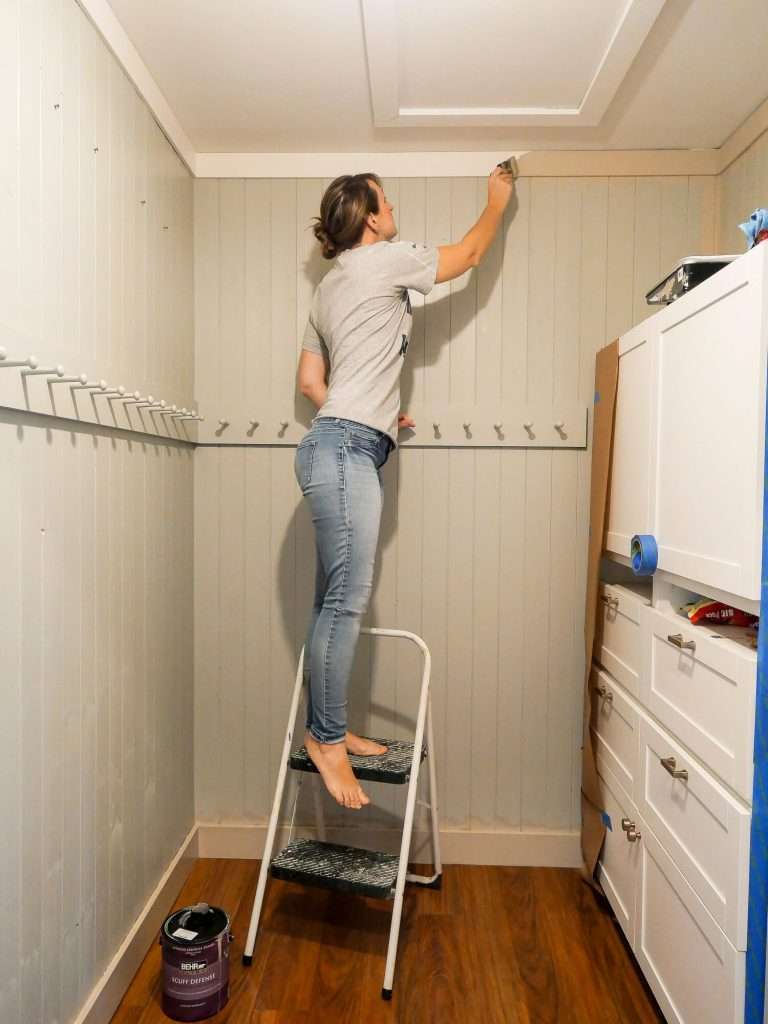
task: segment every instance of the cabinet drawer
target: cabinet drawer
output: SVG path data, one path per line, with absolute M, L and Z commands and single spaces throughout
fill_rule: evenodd
M 620 585 L 601 583 L 599 590 L 600 604 L 596 618 L 596 656 L 602 666 L 635 697 L 639 697 L 639 675 L 641 668 L 639 608 L 651 602 L 644 593 L 634 591 Z
M 640 854 L 638 841 L 631 841 L 632 832 L 622 827 L 622 821 L 637 825 L 637 815 L 635 807 L 604 763 L 600 763 L 598 779 L 604 808 L 611 822 L 607 829 L 598 869 L 598 879 L 631 946 L 635 940 L 635 921 L 636 881 Z
M 699 766 L 666 732 L 641 713 L 639 722 L 640 756 L 637 805 L 639 813 L 672 858 L 693 890 L 736 949 L 746 950 L 750 825 L 751 812 L 742 806 L 704 769 Z M 672 777 L 671 770 L 687 772 L 687 777 Z
M 752 796 L 753 748 L 756 678 L 756 657 L 748 649 L 743 650 L 731 641 L 714 637 L 706 627 L 691 626 L 680 615 L 643 606 L 640 610 L 641 644 L 644 663 L 641 673 L 641 701 L 666 728 L 681 740 L 715 773 L 750 804 Z M 673 642 L 673 637 L 695 644 L 694 649 L 682 649 Z
M 593 666 L 590 682 L 590 690 L 592 706 L 592 726 L 595 737 L 595 752 L 598 759 L 607 757 L 611 769 L 630 797 L 634 799 L 635 780 L 637 776 L 638 742 L 638 708 L 609 674 L 597 666 Z
M 640 864 L 638 874 L 636 958 L 669 1024 L 743 1024 L 745 971 L 745 954 L 737 951 L 718 927 L 641 817 Z

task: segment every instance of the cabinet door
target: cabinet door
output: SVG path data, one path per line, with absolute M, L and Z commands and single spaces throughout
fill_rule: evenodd
M 650 529 L 650 446 L 653 344 L 655 317 L 651 317 L 620 338 L 617 395 L 612 455 L 606 549 L 630 558 L 631 537 L 637 533 L 647 533 Z
M 598 778 L 604 809 L 608 816 L 605 841 L 602 849 L 598 871 L 598 878 L 630 945 L 635 942 L 635 919 L 636 883 L 640 853 L 639 842 L 629 839 L 635 834 L 622 826 L 622 822 L 637 826 L 637 815 L 635 807 L 603 760 L 598 765 Z
M 657 329 L 651 459 L 653 503 L 652 529 L 659 547 L 659 568 L 752 600 L 760 598 L 760 582 L 766 366 L 765 270 L 768 247 L 757 246 L 652 318 Z
M 745 954 L 736 950 L 721 931 L 645 822 L 640 819 L 641 838 L 638 843 L 641 848 L 638 872 L 637 917 L 635 952 L 638 962 L 669 1024 L 744 1024 Z

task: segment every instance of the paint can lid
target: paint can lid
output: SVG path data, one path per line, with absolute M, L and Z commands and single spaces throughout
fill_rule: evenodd
M 202 902 L 176 911 L 167 918 L 163 926 L 163 935 L 177 943 L 195 945 L 214 939 L 229 929 L 229 917 L 223 909 Z

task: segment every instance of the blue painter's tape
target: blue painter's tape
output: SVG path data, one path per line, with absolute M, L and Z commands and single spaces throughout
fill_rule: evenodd
M 763 505 L 762 562 L 760 611 L 761 627 L 758 634 L 757 680 L 754 749 L 753 803 L 751 826 L 748 925 L 746 961 L 745 1024 L 763 1024 L 765 1000 L 766 934 L 768 926 L 768 580 L 768 446 L 766 444 Z M 766 407 L 766 433 L 768 437 L 768 406 Z
M 656 539 L 651 535 L 633 535 L 631 542 L 631 562 L 634 573 L 643 576 L 652 575 L 656 570 L 658 563 L 658 549 Z
M 605 826 L 608 830 L 612 831 L 612 825 L 610 816 L 607 812 L 603 811 L 601 813 L 602 821 Z

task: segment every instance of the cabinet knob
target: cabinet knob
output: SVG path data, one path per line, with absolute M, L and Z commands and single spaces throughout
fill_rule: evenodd
M 612 702 L 614 698 L 614 694 L 603 685 L 596 688 L 596 692 L 601 698 L 607 702 Z
M 606 604 L 608 608 L 614 609 L 618 609 L 619 603 L 619 599 L 614 596 L 603 595 L 602 600 Z
M 641 833 L 637 831 L 633 824 L 633 826 L 626 834 L 628 842 L 632 843 L 636 842 L 642 838 Z

